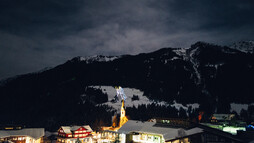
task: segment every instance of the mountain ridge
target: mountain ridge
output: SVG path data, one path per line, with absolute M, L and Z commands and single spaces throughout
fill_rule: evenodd
M 35 122 L 37 118 L 41 118 L 40 124 L 52 124 L 57 122 L 62 123 L 64 119 L 67 123 L 78 122 L 82 119 L 92 123 L 96 119 L 104 119 L 108 123 L 110 122 L 112 113 L 108 111 L 106 106 L 98 106 L 95 103 L 105 102 L 106 98 L 102 91 L 94 89 L 86 90 L 86 87 L 103 85 L 106 86 L 119 86 L 133 88 L 142 90 L 147 98 L 156 101 L 162 101 L 168 104 L 175 102 L 185 105 L 195 103 L 201 104 L 199 109 L 213 114 L 216 110 L 219 113 L 230 113 L 230 103 L 243 103 L 247 104 L 254 103 L 252 96 L 254 94 L 252 81 L 254 81 L 254 54 L 246 53 L 227 47 L 201 42 L 197 42 L 188 49 L 180 48 L 165 48 L 149 53 L 144 53 L 136 55 L 124 55 L 117 58 L 104 56 L 95 56 L 88 58 L 76 57 L 60 65 L 45 71 L 29 74 L 21 75 L 5 83 L 0 86 L 0 95 L 4 102 L 0 106 L 1 114 L 6 117 L 0 121 L 4 123 L 9 121 L 16 122 Z M 81 102 L 80 95 L 87 95 L 85 104 L 77 104 Z M 176 116 L 175 110 L 166 108 L 161 110 L 170 110 L 172 116 Z M 130 108 L 133 116 L 137 115 L 135 110 Z M 104 116 L 97 116 L 96 111 Z M 90 113 L 90 118 L 86 118 Z M 9 113 L 15 113 L 13 116 Z M 75 119 L 71 118 L 76 115 Z M 35 117 L 31 118 L 32 114 Z
M 240 41 L 235 43 L 231 44 L 233 45 L 228 46 L 233 49 L 236 49 L 242 52 L 249 53 L 253 54 L 254 52 L 254 41 Z

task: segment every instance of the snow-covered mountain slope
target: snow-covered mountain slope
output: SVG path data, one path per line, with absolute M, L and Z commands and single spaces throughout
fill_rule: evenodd
M 110 86 L 119 85 L 132 88 L 124 88 L 128 98 L 126 102 L 127 107 L 137 106 L 141 107 L 137 109 L 131 108 L 127 108 L 132 117 L 138 119 L 145 119 L 148 115 L 144 118 L 135 113 L 139 111 L 145 112 L 145 106 L 138 106 L 146 104 L 148 108 L 154 108 L 154 105 L 148 105 L 156 101 L 166 101 L 157 103 L 163 105 L 169 108 L 160 107 L 162 112 L 155 115 L 161 116 L 165 113 L 169 113 L 164 117 L 172 117 L 177 116 L 177 110 L 169 107 L 187 110 L 188 106 L 199 106 L 199 109 L 207 113 L 230 113 L 230 103 L 236 103 L 249 104 L 253 103 L 254 88 L 253 84 L 254 78 L 254 54 L 247 53 L 227 47 L 201 42 L 197 42 L 190 47 L 185 49 L 165 48 L 149 53 L 144 53 L 136 55 L 124 55 L 119 57 L 95 56 L 85 58 L 77 57 L 53 68 L 45 71 L 32 74 L 26 74 L 5 81 L 0 87 L 0 92 L 1 100 L 5 101 L 0 104 L 0 114 L 5 117 L 0 119 L 0 123 L 6 123 L 15 119 L 17 123 L 30 121 L 37 125 L 38 119 L 30 119 L 36 117 L 40 118 L 40 124 L 48 124 L 52 118 L 59 123 L 71 121 L 75 115 L 76 120 L 84 117 L 86 121 L 94 121 L 97 119 L 106 117 L 111 120 L 111 116 L 112 112 L 106 112 L 113 108 L 115 110 L 120 108 L 120 102 L 116 103 L 110 102 L 116 94 L 115 89 Z M 111 87 L 96 86 L 97 90 L 85 88 L 92 85 L 107 85 Z M 138 96 L 139 100 L 131 100 L 133 95 Z M 231 106 L 231 111 L 236 109 Z M 8 110 L 4 109 L 8 106 Z
M 239 50 L 240 51 L 247 53 L 254 53 L 254 41 L 243 41 L 235 43 L 234 44 L 230 46 L 230 48 Z
M 187 49 L 185 48 L 177 48 L 172 51 L 174 52 L 179 56 L 183 57 L 183 60 L 187 60 L 188 58 L 186 52 Z
M 95 56 L 81 57 L 77 57 L 71 60 L 73 60 L 82 61 L 87 63 L 87 64 L 95 62 L 107 62 L 115 60 L 121 57 L 119 56 L 109 56 L 97 55 L 93 55 Z
M 199 104 L 197 103 L 192 104 L 188 104 L 185 106 L 179 103 L 175 103 L 177 102 L 175 100 L 173 104 L 169 104 L 163 101 L 157 102 L 153 100 L 148 99 L 145 95 L 144 97 L 144 92 L 138 89 L 132 88 L 123 88 L 127 98 L 125 102 L 125 106 L 128 107 L 136 107 L 136 108 L 140 105 L 146 105 L 151 104 L 153 103 L 158 105 L 175 107 L 178 111 L 181 107 L 182 108 L 187 111 L 189 106 L 193 108 L 191 109 L 195 109 L 199 108 Z M 112 101 L 114 98 L 116 94 L 116 91 L 114 87 L 110 86 L 88 86 L 93 88 L 100 89 L 104 94 L 105 92 L 108 96 L 108 102 L 104 103 L 103 104 L 103 105 L 107 105 L 114 108 L 117 112 L 119 112 L 121 107 L 121 101 L 113 102 Z M 133 96 L 139 97 L 138 98 L 138 100 L 132 100 Z

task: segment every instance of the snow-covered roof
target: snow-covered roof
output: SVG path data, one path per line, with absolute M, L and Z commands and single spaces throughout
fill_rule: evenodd
M 83 126 L 86 130 L 87 128 L 87 132 L 93 132 L 93 131 L 89 125 L 84 125 L 86 126 Z
M 154 122 L 144 122 L 132 120 L 130 120 L 124 124 L 118 131 L 118 132 L 127 134 L 131 132 L 148 133 L 154 134 L 158 134 L 163 135 L 163 136 L 165 140 L 170 140 L 181 136 L 183 135 L 179 135 L 179 131 L 184 132 L 184 136 L 188 136 L 194 134 L 200 133 L 203 132 L 203 129 L 197 127 L 187 130 L 186 130 L 182 128 L 178 128 L 162 127 L 155 126 L 156 123 Z
M 35 139 L 37 139 L 44 136 L 45 134 L 44 132 L 44 128 L 25 128 L 27 129 L 15 130 L 1 130 L 0 133 L 0 138 L 8 137 L 13 136 L 27 136 L 31 137 Z
M 87 131 L 88 132 L 92 132 L 93 131 L 89 125 L 85 125 L 83 126 L 61 126 L 61 127 L 64 131 L 66 133 L 72 133 L 70 132 L 75 131 L 81 127 L 85 128 Z
M 64 133 L 73 133 L 71 131 L 71 127 L 69 126 L 62 126 L 61 128 L 63 129 Z
M 213 118 L 214 117 L 218 120 L 230 120 L 236 115 L 232 114 L 213 114 Z

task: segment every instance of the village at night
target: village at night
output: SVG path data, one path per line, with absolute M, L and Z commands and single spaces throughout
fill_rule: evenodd
M 110 102 L 113 104 L 120 102 L 118 111 L 116 113 L 112 118 L 111 125 L 105 127 L 101 120 L 93 124 L 94 129 L 93 130 L 89 124 L 79 125 L 59 126 L 59 129 L 53 132 L 47 131 L 43 128 L 28 128 L 23 125 L 14 125 L 1 126 L 0 137 L 1 142 L 28 143 L 50 143 L 54 142 L 59 143 L 112 143 L 116 142 L 123 143 L 129 143 L 133 142 L 140 143 L 187 143 L 210 142 L 244 142 L 248 139 L 253 139 L 254 127 L 252 121 L 249 125 L 238 116 L 237 113 L 223 114 L 213 114 L 205 119 L 205 114 L 202 110 L 195 114 L 188 112 L 181 115 L 180 109 L 176 118 L 155 117 L 148 120 L 132 120 L 131 117 L 126 115 L 126 109 L 125 105 L 128 101 L 123 88 L 119 86 L 115 86 L 116 94 Z M 133 95 L 132 102 L 139 99 L 139 95 Z M 179 108 L 184 112 L 183 105 Z M 176 105 L 177 109 L 180 105 Z M 149 111 L 153 109 L 145 109 Z M 154 112 L 160 112 L 155 110 L 154 110 Z M 191 114 L 193 114 L 191 118 Z
M 253 0 L 124 0 L 0 0 L 0 143 L 254 143 L 254 5 Z

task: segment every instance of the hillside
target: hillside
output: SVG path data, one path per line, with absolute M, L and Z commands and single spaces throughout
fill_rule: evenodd
M 185 107 L 190 104 L 200 104 L 199 108 L 210 114 L 214 112 L 223 113 L 230 112 L 230 103 L 236 103 L 249 104 L 254 103 L 254 83 L 254 54 L 249 52 L 244 52 L 237 49 L 224 46 L 220 46 L 202 42 L 197 42 L 187 49 L 175 48 L 163 48 L 157 51 L 135 55 L 124 55 L 116 57 L 99 56 L 87 57 L 76 57 L 63 64 L 50 69 L 39 72 L 16 76 L 1 82 L 0 89 L 1 102 L 0 107 L 1 116 L 0 123 L 10 123 L 31 124 L 31 126 L 40 126 L 45 125 L 49 128 L 56 126 L 65 124 L 97 123 L 100 119 L 106 124 L 110 124 L 111 116 L 116 113 L 109 104 L 103 104 L 109 101 L 108 94 L 97 88 L 91 88 L 91 86 L 120 86 L 140 90 L 147 99 L 156 103 L 162 102 L 166 105 L 171 105 L 175 103 L 180 103 Z M 177 110 L 165 107 L 165 112 L 170 111 L 167 116 L 176 116 Z M 135 114 L 132 114 L 132 118 L 136 119 Z M 134 110 L 131 112 L 139 112 Z

